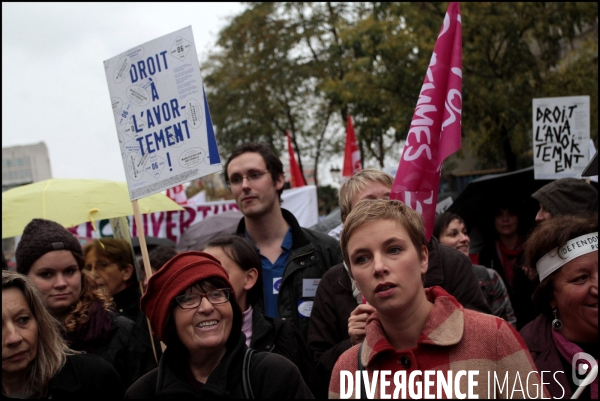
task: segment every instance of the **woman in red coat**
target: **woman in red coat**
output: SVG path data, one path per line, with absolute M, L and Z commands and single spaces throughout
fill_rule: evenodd
M 361 380 L 367 392 L 366 396 L 384 398 L 384 395 L 405 398 L 455 398 L 474 397 L 485 398 L 540 397 L 544 389 L 530 356 L 522 340 L 510 324 L 500 318 L 465 309 L 454 298 L 441 288 L 436 286 L 424 290 L 422 279 L 427 270 L 428 254 L 422 217 L 402 202 L 390 200 L 363 200 L 355 207 L 346 220 L 341 239 L 343 256 L 358 287 L 365 298 L 376 310 L 367 321 L 365 340 L 344 353 L 338 360 L 334 368 L 329 390 L 330 399 L 349 396 L 356 399 L 355 389 L 361 384 L 349 386 L 350 378 L 362 366 L 368 373 L 369 384 Z M 443 387 L 446 382 L 451 383 L 449 388 Z M 510 386 L 502 385 L 505 380 Z

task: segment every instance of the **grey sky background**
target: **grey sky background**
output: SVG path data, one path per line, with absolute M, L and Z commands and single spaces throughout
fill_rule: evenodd
M 2 147 L 45 142 L 48 148 L 53 178 L 94 178 L 125 181 L 125 177 L 103 65 L 103 61 L 141 44 L 190 25 L 193 31 L 200 62 L 204 60 L 216 42 L 218 32 L 228 23 L 230 17 L 240 13 L 244 9 L 240 3 L 8 3 L 2 2 Z

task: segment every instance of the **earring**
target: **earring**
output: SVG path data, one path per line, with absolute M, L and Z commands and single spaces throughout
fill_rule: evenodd
M 554 308 L 553 311 L 554 319 L 552 322 L 552 326 L 554 330 L 558 331 L 562 329 L 563 324 L 561 320 L 557 318 L 557 308 Z

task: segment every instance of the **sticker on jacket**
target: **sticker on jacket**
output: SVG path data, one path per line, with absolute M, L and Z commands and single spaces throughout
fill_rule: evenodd
M 300 317 L 302 317 L 309 318 L 312 310 L 313 305 L 313 301 L 312 301 L 300 300 L 302 301 L 298 301 L 298 312 Z
M 279 294 L 280 289 L 282 281 L 282 277 L 275 277 L 277 278 L 273 278 L 273 294 Z
M 306 298 L 311 297 L 315 297 L 316 295 L 316 291 L 319 283 L 321 279 L 303 279 L 302 290 L 302 297 Z

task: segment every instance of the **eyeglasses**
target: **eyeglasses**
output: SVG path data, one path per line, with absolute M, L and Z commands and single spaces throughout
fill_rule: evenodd
M 230 187 L 234 186 L 238 186 L 242 184 L 244 179 L 246 179 L 250 182 L 254 182 L 260 180 L 264 175 L 268 173 L 268 171 L 262 172 L 254 171 L 250 171 L 246 176 L 238 175 L 233 175 L 229 180 L 228 186 Z
M 97 260 L 93 265 L 92 263 L 84 265 L 84 269 L 90 271 L 91 271 L 93 266 L 97 270 L 102 270 L 113 264 L 113 262 L 101 260 Z
M 175 297 L 175 302 L 183 309 L 191 309 L 199 307 L 204 297 L 213 305 L 226 303 L 229 299 L 230 293 L 230 289 L 216 289 L 203 294 L 199 293 L 193 293 L 185 294 Z

